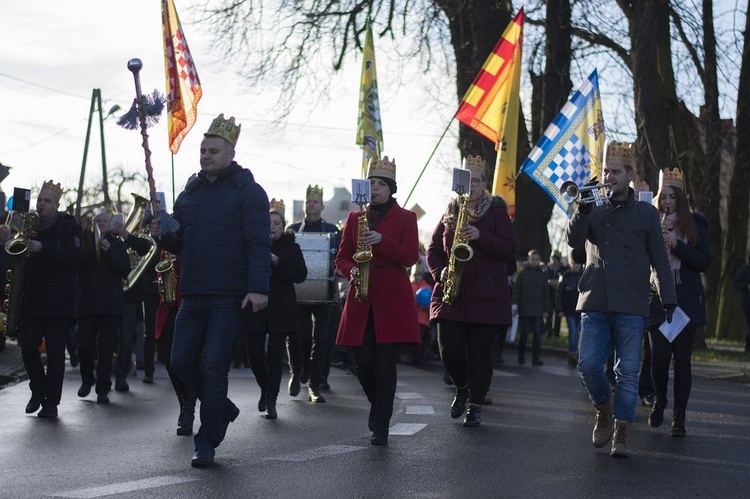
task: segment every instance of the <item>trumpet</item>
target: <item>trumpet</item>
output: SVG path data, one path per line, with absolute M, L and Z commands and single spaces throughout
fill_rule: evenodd
M 562 198 L 565 203 L 570 204 L 574 202 L 580 204 L 594 204 L 599 207 L 608 202 L 612 195 L 611 187 L 611 183 L 604 183 L 593 185 L 588 185 L 580 187 L 573 181 L 565 181 L 560 188 Z

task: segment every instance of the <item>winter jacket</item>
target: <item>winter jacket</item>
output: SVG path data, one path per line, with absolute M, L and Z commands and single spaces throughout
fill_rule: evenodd
M 512 293 L 512 303 L 518 306 L 518 313 L 520 317 L 542 317 L 543 315 L 552 311 L 550 291 L 546 273 L 540 266 L 534 267 L 527 267 L 519 272 L 516 278 Z
M 581 272 L 575 272 L 572 270 L 567 270 L 560 278 L 556 292 L 556 311 L 561 312 L 566 316 L 572 316 L 578 313 L 576 309 L 579 294 L 578 287 L 582 274 Z
M 107 240 L 111 247 L 106 251 L 100 250 L 100 260 L 97 256 L 93 233 L 87 231 L 84 240 L 82 258 L 78 273 L 78 317 L 101 314 L 122 316 L 124 299 L 123 280 L 129 273 L 130 265 L 125 243 L 118 237 L 110 233 L 106 234 L 103 239 Z
M 245 296 L 249 292 L 268 294 L 271 263 L 269 206 L 267 196 L 262 187 L 256 183 L 251 172 L 233 162 L 220 172 L 213 182 L 208 180 L 204 172 L 200 172 L 186 187 L 175 202 L 173 218 L 181 225 L 176 234 L 162 237 L 164 248 L 171 253 L 180 255 L 181 268 L 180 283 L 182 296 L 205 295 Z
M 658 292 L 665 304 L 677 304 L 677 299 L 662 235 L 658 212 L 652 205 L 635 199 L 633 189 L 629 189 L 629 197 L 625 203 L 592 207 L 591 212 L 583 215 L 578 209 L 567 225 L 566 240 L 571 248 L 586 246 L 587 264 L 579 284 L 580 295 L 576 309 L 583 312 L 621 313 L 649 317 L 649 295 L 651 267 L 656 270 Z
M 479 239 L 468 242 L 474 251 L 473 258 L 463 265 L 462 280 L 457 298 L 451 306 L 442 302 L 443 285 L 440 281 L 443 269 L 447 267 L 454 237 L 454 231 L 446 227 L 441 219 L 433 233 L 427 252 L 427 263 L 429 271 L 436 283 L 432 297 L 430 318 L 437 321 L 444 319 L 455 321 L 484 324 L 510 325 L 512 321 L 511 314 L 511 295 L 508 283 L 507 260 L 514 258 L 517 246 L 513 225 L 508 214 L 507 203 L 500 197 L 494 197 L 486 214 L 473 224 L 479 231 Z M 458 203 L 455 199 L 451 203 Z

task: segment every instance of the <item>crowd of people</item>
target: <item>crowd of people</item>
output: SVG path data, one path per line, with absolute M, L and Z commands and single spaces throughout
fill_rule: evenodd
M 316 185 L 307 187 L 304 221 L 287 226 L 283 200 L 270 199 L 249 170 L 233 161 L 241 126 L 220 114 L 205 133 L 200 148 L 200 172 L 189 180 L 170 215 L 180 228 L 169 232 L 160 216 L 144 221 L 145 234 L 131 234 L 120 218 L 101 208 L 80 223 L 58 208 L 63 187 L 51 181 L 44 182 L 37 199 L 38 227 L 15 236 L 26 243 L 18 316 L 21 320 L 18 335 L 31 393 L 25 412 L 44 418 L 58 418 L 68 340 L 73 329 L 81 379 L 78 396 L 84 398 L 95 388 L 97 403 L 109 404 L 110 390 L 127 391 L 134 354 L 144 370 L 143 383 L 153 383 L 155 349 L 168 374 L 179 404 L 177 435 L 192 435 L 199 400 L 200 422 L 191 463 L 196 467 L 213 466 L 216 450 L 241 409 L 228 398 L 228 370 L 246 363 L 252 370 L 261 393 L 256 408 L 272 421 L 280 416 L 277 407 L 286 356 L 289 369 L 288 395 L 296 397 L 306 383 L 309 403 L 324 403 L 335 348 L 352 352 L 352 368 L 370 405 L 368 420 L 372 446 L 387 445 L 397 383 L 397 361 L 404 352 L 414 363 L 425 363 L 436 350 L 444 366 L 446 382 L 456 387 L 449 414 L 468 428 L 480 426 L 493 373 L 515 316 L 518 329 L 518 364 L 525 364 L 528 335 L 532 333 L 531 366 L 542 366 L 542 337 L 559 335 L 564 318 L 568 337 L 568 365 L 578 370 L 595 412 L 592 444 L 599 449 L 612 441 L 611 456 L 629 457 L 628 429 L 635 419 L 640 377 L 648 379 L 653 402 L 647 424 L 659 428 L 665 416 L 670 362 L 674 367 L 672 436 L 683 436 L 691 382 L 690 362 L 695 331 L 706 323 L 705 300 L 700 275 L 712 263 L 705 219 L 691 210 L 678 170 L 664 170 L 654 205 L 636 198 L 630 145 L 612 142 L 602 172 L 610 200 L 601 204 L 580 199 L 566 229 L 569 258 L 555 252 L 544 266 L 540 250 L 529 250 L 526 262 L 517 263 L 518 244 L 505 200 L 487 193 L 486 164 L 480 156 L 467 156 L 463 168 L 469 175 L 468 191 L 448 203 L 426 248 L 419 243 L 416 214 L 398 205 L 395 160 L 371 158 L 367 174 L 370 202 L 351 212 L 342 229 L 323 220 L 323 190 Z M 323 286 L 315 298 L 297 296 L 298 288 L 312 272 L 300 243 L 312 236 L 331 249 Z M 735 282 L 750 322 L 750 266 L 742 270 Z M 661 332 L 683 313 L 686 326 L 672 339 Z M 11 268 L 20 256 L 3 254 L 0 263 Z M 147 262 L 133 281 L 133 258 Z M 9 228 L 0 229 L 0 243 L 12 238 Z M 650 359 L 641 364 L 644 337 Z M 608 378 L 603 367 L 610 361 L 614 377 Z

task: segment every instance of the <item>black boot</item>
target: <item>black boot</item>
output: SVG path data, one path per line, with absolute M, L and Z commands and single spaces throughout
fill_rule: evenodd
M 187 395 L 180 398 L 180 403 L 181 407 L 180 414 L 178 418 L 177 435 L 184 436 L 192 435 L 193 431 L 193 425 L 195 414 L 195 406 L 197 398 L 192 395 Z
M 470 403 L 462 426 L 469 427 L 478 427 L 481 422 L 481 405 L 477 404 Z
M 455 397 L 451 405 L 451 416 L 454 420 L 458 418 L 465 412 L 466 408 L 467 401 L 469 396 L 469 391 L 468 386 L 461 388 L 457 388 Z
M 382 446 L 386 446 L 388 441 L 389 427 L 389 422 L 378 421 L 374 423 L 374 428 L 372 436 L 370 440 L 371 445 Z
M 648 424 L 650 427 L 657 428 L 661 426 L 663 422 L 663 415 L 667 400 L 661 397 L 657 397 L 655 401 L 653 406 L 652 411 L 648 418 Z
M 277 414 L 276 405 L 277 395 L 268 395 L 266 402 L 266 411 L 267 413 L 265 417 L 270 420 L 276 420 L 278 416 Z
M 368 428 L 370 431 L 374 431 L 375 427 L 375 405 L 374 402 L 371 406 L 369 413 L 368 420 Z
M 267 398 L 266 391 L 262 389 L 261 394 L 258 403 L 258 411 L 261 412 L 265 412 L 267 407 Z
M 672 424 L 670 430 L 670 436 L 677 437 L 686 437 L 685 420 L 685 411 L 675 411 L 673 417 Z

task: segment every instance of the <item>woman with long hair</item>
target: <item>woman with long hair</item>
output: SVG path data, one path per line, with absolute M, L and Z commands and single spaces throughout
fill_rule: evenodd
M 674 360 L 674 381 L 673 418 L 669 435 L 678 437 L 685 436 L 685 415 L 692 384 L 691 357 L 696 329 L 706 324 L 705 297 L 700 274 L 708 269 L 711 262 L 710 245 L 705 218 L 691 210 L 684 189 L 680 171 L 667 169 L 660 174 L 660 187 L 656 201 L 662 223 L 662 231 L 676 288 L 678 305 L 691 320 L 671 343 L 666 338 L 658 329 L 665 319 L 664 310 L 657 294 L 651 293 L 648 331 L 651 348 L 651 372 L 656 398 L 647 424 L 652 427 L 660 427 L 663 421 L 663 414 L 667 404 L 667 391 L 670 361 Z

